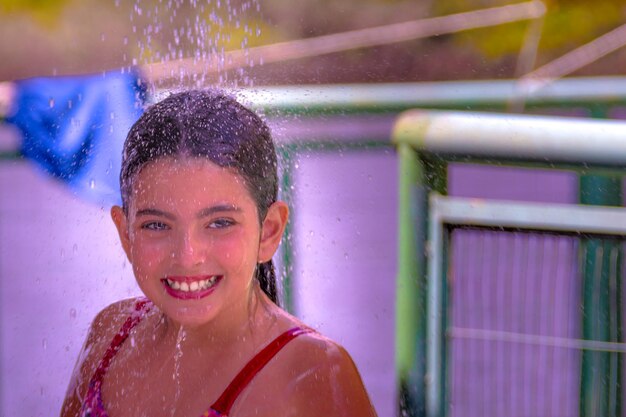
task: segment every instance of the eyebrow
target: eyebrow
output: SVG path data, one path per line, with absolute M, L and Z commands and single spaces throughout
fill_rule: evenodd
M 229 212 L 240 212 L 243 210 L 236 206 L 228 204 L 221 204 L 214 206 L 205 208 L 199 211 L 196 217 L 201 218 L 207 217 L 216 214 L 214 213 Z M 174 221 L 176 217 L 172 214 L 158 209 L 150 208 L 146 208 L 137 211 L 136 216 L 157 216 L 166 218 Z
M 152 208 L 145 208 L 147 209 L 142 209 L 137 211 L 136 215 L 137 217 L 142 216 L 155 216 L 164 217 L 168 219 L 173 220 L 175 219 L 175 216 L 167 212 Z
M 228 204 L 223 204 L 201 209 L 197 216 L 199 218 L 207 217 L 212 215 L 216 213 L 225 212 L 240 212 L 243 210 L 236 206 Z

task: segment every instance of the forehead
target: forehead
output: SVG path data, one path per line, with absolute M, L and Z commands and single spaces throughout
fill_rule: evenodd
M 175 206 L 183 204 L 196 206 L 217 203 L 229 202 L 240 206 L 244 204 L 254 204 L 243 178 L 231 169 L 221 167 L 203 158 L 181 157 L 177 158 L 162 158 L 148 164 L 136 175 L 132 184 L 131 205 L 159 204 L 169 206 Z

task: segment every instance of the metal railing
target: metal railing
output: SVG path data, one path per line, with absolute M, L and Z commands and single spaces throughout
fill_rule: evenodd
M 237 94 L 241 100 L 262 111 L 270 118 L 287 119 L 287 124 L 297 125 L 321 119 L 320 123 L 308 130 L 297 129 L 287 130 L 276 139 L 282 158 L 282 181 L 285 199 L 291 200 L 290 188 L 294 186 L 293 163 L 302 152 L 369 150 L 373 151 L 391 146 L 391 132 L 395 118 L 401 112 L 413 108 L 506 111 L 510 104 L 524 100 L 526 112 L 560 112 L 574 110 L 593 117 L 610 118 L 613 110 L 626 106 L 626 78 L 622 77 L 585 78 L 565 79 L 555 81 L 528 95 L 522 95 L 518 83 L 513 80 L 498 80 L 412 83 L 297 86 L 262 87 L 240 90 Z M 289 238 L 284 240 L 285 246 L 283 256 L 284 295 L 285 305 L 291 309 L 293 305 L 293 298 L 290 290 L 292 280 L 290 271 L 293 267 L 294 258 L 290 255 L 295 241 Z M 349 130 L 336 127 L 349 123 L 353 127 Z
M 581 247 L 586 255 L 580 269 L 583 276 L 582 301 L 582 344 L 580 402 L 580 415 L 617 415 L 622 404 L 616 390 L 620 383 L 621 371 L 617 365 L 622 360 L 600 349 L 590 349 L 586 344 L 605 343 L 624 351 L 621 335 L 621 305 L 609 296 L 621 279 L 621 243 L 607 240 L 598 235 L 626 235 L 623 229 L 626 212 L 620 209 L 558 206 L 516 203 L 471 202 L 459 199 L 436 197 L 430 207 L 427 196 L 433 192 L 446 194 L 446 167 L 449 161 L 472 161 L 487 164 L 529 165 L 535 167 L 573 169 L 582 174 L 580 203 L 611 205 L 621 205 L 621 178 L 626 168 L 626 122 L 562 117 L 445 112 L 415 110 L 403 114 L 396 123 L 393 136 L 400 160 L 400 244 L 397 310 L 398 317 L 397 354 L 397 370 L 408 413 L 412 415 L 442 416 L 450 414 L 450 355 L 449 344 L 457 329 L 448 327 L 449 319 L 447 261 L 450 249 L 450 234 L 445 227 L 481 227 L 499 230 L 548 230 L 562 234 L 589 233 L 588 237 L 579 238 Z M 603 261 L 603 249 L 611 249 L 617 258 L 612 264 Z M 459 409 L 458 404 L 454 415 L 470 415 Z M 473 300 L 478 304 L 484 300 Z

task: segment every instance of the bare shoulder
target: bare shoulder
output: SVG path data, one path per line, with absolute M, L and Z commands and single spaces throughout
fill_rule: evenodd
M 112 339 L 128 318 L 135 311 L 135 307 L 140 298 L 132 298 L 118 301 L 106 307 L 96 315 L 90 326 L 84 348 L 88 348 L 90 354 L 88 357 L 94 356 L 100 359 L 108 347 Z
M 134 298 L 116 302 L 106 307 L 97 314 L 91 324 L 85 341 L 75 365 L 69 384 L 61 413 L 61 417 L 74 417 L 79 415 L 80 407 L 91 378 L 110 343 L 125 321 L 135 309 L 138 299 Z
M 119 329 L 127 318 L 135 311 L 135 307 L 140 300 L 139 298 L 131 298 L 115 302 L 106 307 L 95 316 L 90 328 L 90 333 L 92 333 L 96 336 L 101 336 L 110 332 L 113 331 L 112 335 Z
M 322 415 L 333 416 L 376 416 L 358 370 L 350 355 L 343 346 L 315 332 L 311 332 L 300 336 L 294 342 L 287 359 L 290 371 L 288 390 L 284 398 L 287 408 L 285 415 L 310 416 L 318 416 Z

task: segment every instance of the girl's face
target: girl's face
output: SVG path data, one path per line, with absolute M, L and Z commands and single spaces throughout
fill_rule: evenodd
M 170 318 L 183 325 L 194 326 L 209 322 L 221 312 L 239 307 L 246 306 L 253 289 L 253 276 L 257 263 L 268 261 L 276 250 L 287 218 L 287 210 L 283 203 L 275 203 L 270 209 L 263 224 L 259 224 L 256 204 L 250 195 L 242 178 L 227 169 L 200 158 L 163 158 L 145 166 L 134 179 L 127 216 L 119 206 L 112 209 L 112 216 L 118 228 L 121 240 L 141 290 Z

